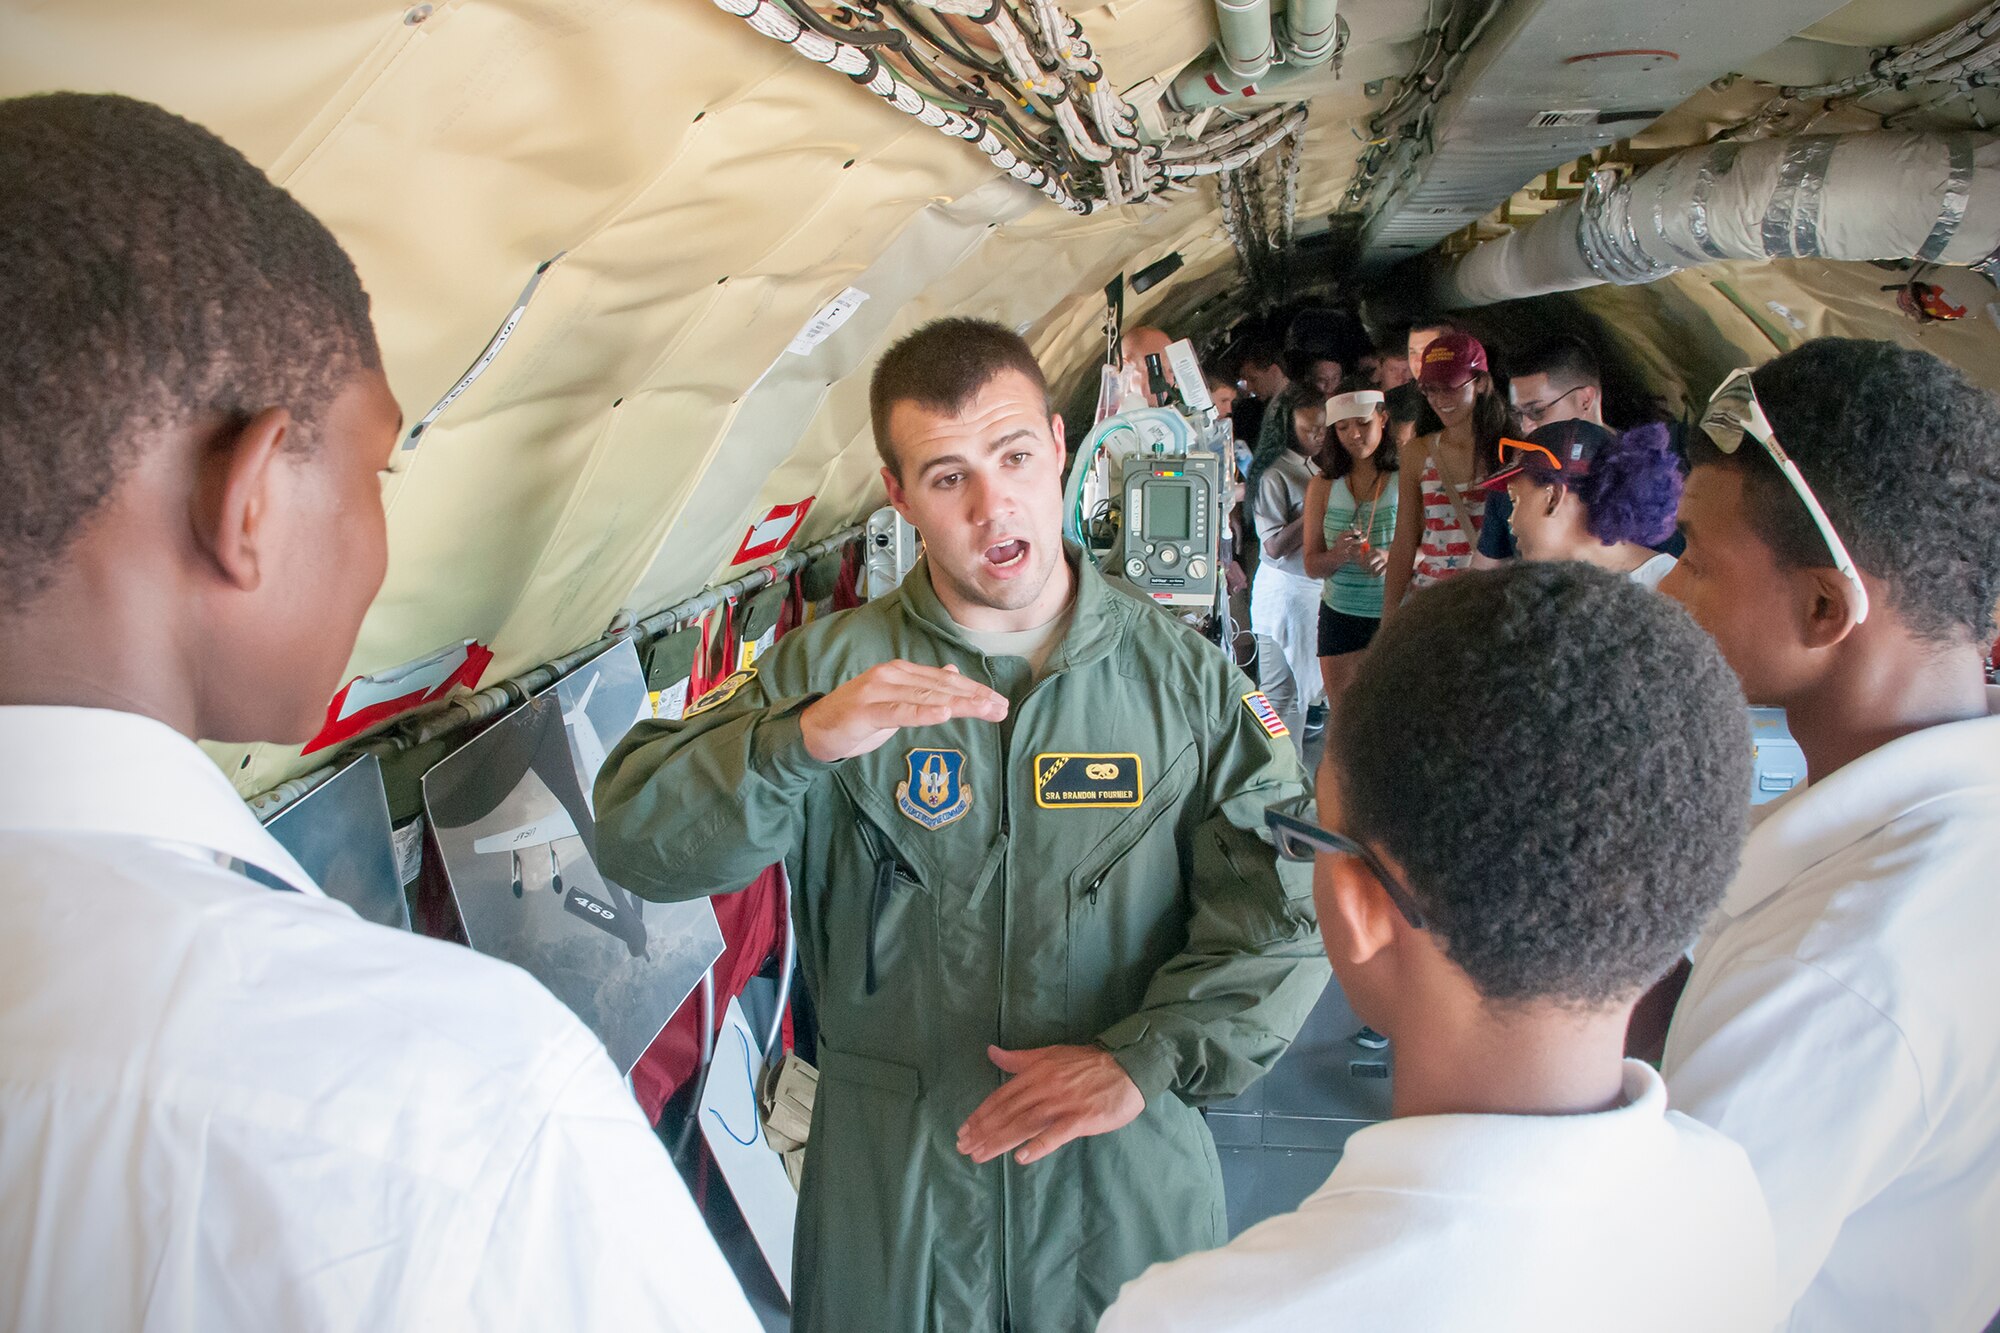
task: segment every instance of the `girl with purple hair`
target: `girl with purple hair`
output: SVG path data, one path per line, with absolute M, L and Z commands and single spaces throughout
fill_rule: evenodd
M 1510 520 L 1521 559 L 1535 561 L 1580 561 L 1622 573 L 1645 586 L 1656 587 L 1676 561 L 1652 548 L 1674 532 L 1683 478 L 1666 425 L 1643 425 L 1621 435 L 1585 420 L 1566 420 L 1545 425 L 1523 440 L 1500 440 L 1501 468 L 1484 484 L 1488 490 L 1507 490 L 1515 505 Z

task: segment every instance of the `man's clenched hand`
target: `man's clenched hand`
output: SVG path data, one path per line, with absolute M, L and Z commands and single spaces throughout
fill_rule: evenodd
M 1004 695 L 964 677 L 954 667 L 934 668 L 894 659 L 878 665 L 849 680 L 807 707 L 799 717 L 806 752 L 823 763 L 865 755 L 884 744 L 901 728 L 939 724 L 955 718 L 977 718 L 996 723 L 1006 718 L 1008 705 Z
M 1015 1052 L 989 1046 L 989 1059 L 1013 1077 L 984 1101 L 957 1132 L 958 1150 L 982 1164 L 1011 1151 L 1022 1166 L 1037 1161 L 1074 1139 L 1110 1132 L 1128 1125 L 1146 1107 L 1143 1095 L 1111 1054 L 1095 1046 L 1060 1045 Z

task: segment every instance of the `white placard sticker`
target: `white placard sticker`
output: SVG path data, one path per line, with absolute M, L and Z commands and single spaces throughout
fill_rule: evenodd
M 1170 344 L 1166 350 L 1167 359 L 1172 368 L 1176 386 L 1187 405 L 1197 411 L 1210 411 L 1213 407 L 1201 368 L 1190 340 L 1182 339 Z
M 656 694 L 656 717 L 667 720 L 681 720 L 685 714 L 691 682 L 689 678 L 684 678 Z
M 790 354 L 805 356 L 845 324 L 870 296 L 864 292 L 850 286 L 824 305 L 801 330 L 788 346 L 787 350 Z
M 486 372 L 514 333 L 546 273 L 567 255 L 566 251 L 558 253 L 537 267 L 500 326 L 475 360 L 453 385 L 409 431 L 401 446 L 403 452 L 416 449 L 425 431 Z
M 421 816 L 392 831 L 400 881 L 404 886 L 414 882 L 421 873 L 425 820 Z

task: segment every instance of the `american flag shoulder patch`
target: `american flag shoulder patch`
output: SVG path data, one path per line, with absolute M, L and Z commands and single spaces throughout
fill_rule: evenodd
M 1260 691 L 1243 695 L 1242 700 L 1262 728 L 1274 739 L 1289 735 L 1288 729 L 1264 693 Z

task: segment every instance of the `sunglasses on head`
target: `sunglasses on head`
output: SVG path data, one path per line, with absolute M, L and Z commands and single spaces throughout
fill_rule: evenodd
M 1776 465 L 1804 506 L 1828 549 L 1834 565 L 1852 589 L 1856 604 L 1855 622 L 1866 622 L 1870 607 L 1869 596 L 1851 556 L 1806 480 L 1782 447 L 1756 395 L 1749 367 L 1733 371 L 1714 392 L 1699 425 L 1720 452 L 1731 456 L 1740 449 L 1745 438 L 1753 438 Z
M 1503 461 L 1510 452 L 1522 454 L 1532 453 L 1540 455 L 1547 459 L 1552 468 L 1559 471 L 1564 469 L 1563 461 L 1554 453 L 1544 446 L 1530 442 L 1503 437 L 1498 443 L 1498 451 Z
M 1425 922 L 1412 897 L 1374 854 L 1360 842 L 1296 817 L 1281 803 L 1266 808 L 1265 821 L 1272 834 L 1275 846 L 1283 859 L 1296 862 L 1311 862 L 1319 852 L 1352 856 L 1360 860 L 1381 885 L 1391 901 L 1413 929 L 1425 929 Z

